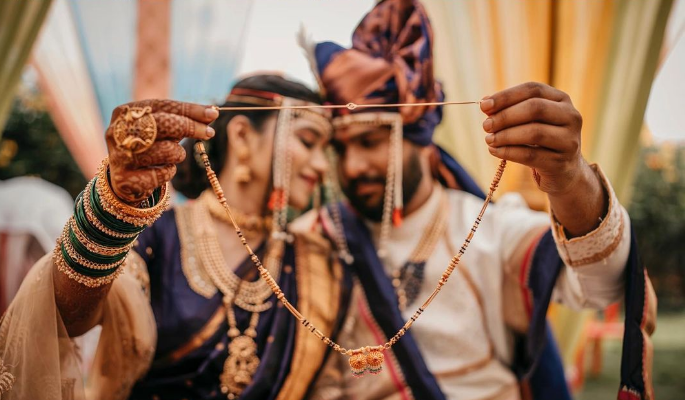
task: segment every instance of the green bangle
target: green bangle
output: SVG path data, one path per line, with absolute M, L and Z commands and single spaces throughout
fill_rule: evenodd
M 78 229 L 94 243 L 102 246 L 115 248 L 124 247 L 136 240 L 139 233 L 143 231 L 145 227 L 136 226 L 120 220 L 102 208 L 96 186 L 98 177 L 95 177 L 89 184 L 84 191 L 80 193 L 76 200 L 74 208 L 74 218 Z M 75 238 L 71 231 L 69 239 L 74 250 L 86 259 L 93 262 L 110 260 L 114 261 L 125 255 L 105 256 L 92 252 Z M 145 206 L 151 204 L 151 208 L 160 202 L 162 188 L 156 188 L 151 196 L 143 202 Z M 89 210 L 85 210 L 88 202 Z
M 126 238 L 115 237 L 103 232 L 91 223 L 87 217 L 84 209 L 85 205 L 83 199 L 83 192 L 77 197 L 74 216 L 79 229 L 87 235 L 94 241 L 99 244 L 110 247 L 122 247 L 130 243 L 136 239 L 136 237 Z
M 84 267 L 79 264 L 71 259 L 66 250 L 63 244 L 61 242 L 60 247 L 62 257 L 68 266 L 76 272 L 85 276 L 92 277 L 102 277 L 110 275 L 117 271 L 123 262 L 123 261 L 118 265 L 110 269 L 100 270 Z
M 96 178 L 95 178 L 91 187 L 90 199 L 90 203 L 94 214 L 106 227 L 119 232 L 131 234 L 141 232 L 145 227 L 139 227 L 120 220 L 102 209 L 100 205 L 100 199 L 95 186 Z
M 95 263 L 102 264 L 109 264 L 114 263 L 121 260 L 125 258 L 128 253 L 128 251 L 123 252 L 112 256 L 94 253 L 87 249 L 78 239 L 71 228 L 69 228 L 69 239 L 72 246 L 77 253 L 81 256 Z

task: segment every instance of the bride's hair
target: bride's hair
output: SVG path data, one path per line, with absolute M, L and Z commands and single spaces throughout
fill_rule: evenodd
M 226 128 L 231 119 L 237 115 L 242 115 L 248 118 L 255 129 L 261 131 L 266 120 L 278 112 L 274 110 L 258 111 L 221 111 L 219 117 L 211 124 L 216 132 L 216 136 L 204 144 L 214 171 L 220 174 L 227 160 L 228 140 Z M 275 93 L 283 96 L 311 102 L 321 104 L 320 96 L 300 83 L 289 80 L 279 75 L 271 74 L 263 74 L 250 76 L 239 81 L 232 87 L 236 88 Z M 177 173 L 172 181 L 174 188 L 188 198 L 197 198 L 209 185 L 204 169 L 195 157 L 193 146 L 195 141 L 185 140 L 182 144 L 186 151 L 186 159 L 177 166 Z M 237 101 L 227 101 L 220 106 L 224 107 L 253 106 L 255 104 L 248 104 Z

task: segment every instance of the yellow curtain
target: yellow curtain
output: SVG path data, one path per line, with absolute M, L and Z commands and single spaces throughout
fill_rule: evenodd
M 642 118 L 672 0 L 633 2 L 626 0 L 531 0 L 525 1 L 491 0 L 484 1 L 462 0 L 453 1 L 425 0 L 425 4 L 435 28 L 435 56 L 436 74 L 443 83 L 449 100 L 473 100 L 514 85 L 532 80 L 548 83 L 568 93 L 584 117 L 583 152 L 588 161 L 600 162 L 621 197 L 625 198 L 631 177 L 625 171 L 634 161 Z M 484 117 L 476 107 L 451 107 L 445 109 L 445 121 L 436 133 L 436 140 L 453 152 L 482 186 L 489 184 L 496 164 L 484 145 L 481 124 Z M 534 208 L 544 208 L 544 196 L 533 186 L 528 168 L 511 166 L 505 174 L 502 191 L 520 191 Z
M 550 84 L 568 93 L 583 116 L 582 148 L 584 156 L 591 162 L 599 162 L 622 200 L 627 199 L 638 148 L 643 116 L 672 0 L 635 1 L 623 0 L 489 0 L 485 1 L 465 0 L 424 0 L 434 26 L 436 75 L 443 82 L 448 100 L 476 100 L 494 92 L 531 80 Z M 445 119 L 436 134 L 436 140 L 450 150 L 483 187 L 489 186 L 497 161 L 487 153 L 481 126 L 484 116 L 475 105 L 471 108 L 448 106 L 445 110 Z M 577 314 L 560 307 L 554 307 L 550 315 L 565 363 L 570 365 L 584 323 L 592 313 Z M 546 209 L 546 197 L 534 185 L 529 168 L 509 164 L 501 186 L 501 192 L 519 191 L 532 208 Z
M 0 2 L 0 60 L 3 60 L 0 64 L 0 138 L 14 98 L 14 91 L 19 80 L 25 64 L 30 54 L 31 49 L 41 27 L 51 3 L 51 0 L 7 0 Z
M 437 76 L 443 83 L 448 99 L 477 100 L 496 91 L 527 81 L 548 82 L 550 78 L 551 48 L 552 2 L 548 0 L 530 1 L 446 1 L 434 0 L 425 2 L 435 30 L 435 63 Z M 482 123 L 484 116 L 476 106 L 468 107 L 448 106 L 445 110 L 445 120 L 436 133 L 436 140 L 452 152 L 483 187 L 488 186 L 496 167 L 496 162 L 488 152 L 483 139 Z M 536 209 L 544 206 L 541 196 L 535 197 L 529 170 L 518 165 L 510 165 L 501 184 L 501 192 L 519 190 Z
M 629 200 L 639 145 L 639 139 L 643 124 L 643 118 L 652 83 L 658 64 L 665 29 L 673 1 L 668 0 L 646 2 L 622 1 L 617 4 L 616 11 L 618 21 L 611 44 L 604 81 L 599 89 L 601 98 L 595 123 L 595 134 L 591 136 L 593 140 L 587 154 L 591 159 L 600 163 L 611 180 L 620 199 L 625 202 Z

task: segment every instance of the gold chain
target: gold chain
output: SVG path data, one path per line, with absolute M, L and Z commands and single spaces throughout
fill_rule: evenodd
M 419 243 L 410 255 L 409 260 L 415 262 L 424 261 L 428 259 L 433 252 L 441 235 L 443 234 L 447 226 L 446 211 L 448 206 L 447 197 L 441 187 L 441 201 L 428 226 L 426 227 Z
M 465 101 L 461 102 L 455 101 L 445 101 L 441 102 L 411 103 L 374 104 L 359 104 L 351 102 L 344 105 L 321 105 L 317 104 L 299 105 L 273 106 L 239 106 L 213 107 L 218 110 L 225 111 L 244 111 L 267 110 L 289 110 L 312 109 L 343 109 L 354 110 L 358 108 L 386 108 L 411 107 L 422 106 L 427 107 L 449 105 L 457 105 L 480 104 L 481 101 Z
M 272 216 L 261 216 L 239 213 L 234 210 L 234 217 L 236 218 L 236 222 L 245 230 L 246 235 L 250 236 L 250 234 L 255 235 L 268 232 L 271 228 L 272 220 Z M 223 222 L 230 224 L 231 222 L 227 217 L 225 211 L 219 202 L 217 202 L 215 196 L 211 190 L 207 190 L 201 194 L 199 200 L 206 204 L 207 207 L 211 216 Z

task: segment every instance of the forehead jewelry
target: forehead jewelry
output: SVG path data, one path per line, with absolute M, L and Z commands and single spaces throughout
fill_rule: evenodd
M 432 293 L 395 335 L 382 345 L 366 346 L 354 349 L 346 349 L 328 337 L 316 327 L 290 303 L 274 278 L 264 266 L 258 256 L 253 252 L 235 218 L 228 204 L 215 172 L 212 169 L 203 143 L 199 140 L 195 145 L 197 153 L 201 156 L 209 180 L 216 197 L 223 207 L 235 230 L 237 235 L 263 279 L 267 282 L 276 297 L 303 326 L 323 342 L 334 350 L 349 357 L 349 364 L 354 376 L 359 377 L 366 373 L 377 374 L 381 372 L 384 361 L 383 351 L 388 350 L 403 337 L 413 324 L 431 303 L 446 283 L 467 249 L 498 186 L 506 166 L 506 160 L 501 160 L 481 209 L 457 254 L 453 256 L 437 283 L 436 287 Z M 479 100 L 468 102 L 447 102 L 400 104 L 360 104 L 350 103 L 343 105 L 285 106 L 261 107 L 216 107 L 220 110 L 274 110 L 312 108 L 346 108 L 350 110 L 361 108 L 381 108 L 405 106 L 448 105 L 480 104 Z

